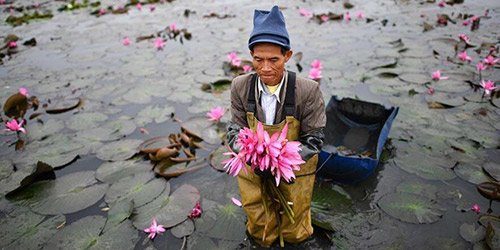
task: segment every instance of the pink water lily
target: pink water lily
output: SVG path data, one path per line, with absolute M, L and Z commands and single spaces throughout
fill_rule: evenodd
M 24 120 L 21 120 L 21 121 L 19 124 L 16 119 L 11 120 L 13 121 L 7 122 L 6 123 L 6 130 L 9 131 L 19 132 L 26 133 L 26 131 L 22 126 L 24 122 Z
M 469 21 L 466 20 L 462 22 L 463 27 L 464 26 L 468 26 L 469 25 Z
M 310 18 L 314 15 L 310 12 L 305 10 L 306 9 L 302 9 L 299 11 L 300 15 L 305 16 L 309 18 Z
M 465 34 L 461 33 L 462 34 L 458 34 L 458 38 L 463 41 L 467 44 L 470 44 L 470 40 Z
M 137 3 L 136 7 L 140 10 L 142 9 L 142 4 L 141 3 Z
M 242 152 L 241 152 L 237 154 L 235 152 L 231 151 L 230 152 L 226 152 L 222 154 L 224 155 L 233 156 L 221 162 L 221 164 L 224 164 L 224 168 L 225 168 L 227 173 L 234 176 L 237 176 L 241 170 L 242 169 L 244 169 L 245 173 L 248 174 L 244 158 L 245 157 Z
M 123 45 L 127 46 L 130 45 L 130 39 L 127 37 L 123 39 Z
M 106 9 L 103 8 L 99 9 L 98 14 L 98 15 L 102 15 L 106 14 Z
M 447 76 L 441 76 L 441 74 L 440 70 L 436 70 L 438 71 L 432 73 L 432 79 L 435 80 L 445 80 L 450 78 Z
M 35 8 L 39 8 L 39 2 L 35 2 L 34 5 Z
M 162 50 L 165 45 L 165 43 L 164 43 L 162 38 L 157 38 L 155 41 L 154 45 L 158 50 Z
M 243 206 L 242 205 L 241 201 L 234 197 L 231 198 L 231 199 L 234 204 L 239 207 Z
M 473 59 L 469 56 L 468 56 L 466 51 L 464 51 L 460 53 L 459 52 L 458 57 L 461 59 L 459 60 L 466 61 L 470 61 Z
M 321 79 L 322 77 L 322 75 L 321 70 L 315 68 L 311 68 L 309 72 L 309 76 L 307 76 L 311 79 Z
M 312 67 L 313 68 L 320 70 L 323 69 L 322 64 L 323 63 L 319 60 L 315 59 L 315 61 L 314 59 L 311 65 Z
M 443 0 L 437 5 L 440 7 L 445 7 L 446 3 L 444 0 Z
M 143 230 L 144 232 L 149 234 L 148 237 L 148 238 L 153 239 L 155 238 L 156 234 L 161 234 L 166 231 L 166 230 L 163 225 L 157 225 L 157 223 L 156 219 L 154 219 L 152 224 L 150 227 Z
M 195 207 L 195 209 L 194 207 L 192 211 L 188 216 L 188 217 L 193 218 L 200 217 L 202 213 L 201 206 L 199 202 L 200 201 L 197 201 Z
M 176 29 L 176 25 L 177 24 L 173 23 L 169 25 L 169 29 L 172 31 L 176 31 L 177 27 Z
M 252 66 L 248 65 L 244 65 L 243 68 L 243 72 L 245 73 L 249 72 L 254 68 Z
M 325 22 L 329 20 L 329 17 L 325 15 L 321 15 L 320 19 L 321 19 L 322 22 Z
M 144 128 L 140 128 L 140 132 L 144 134 L 149 134 L 149 131 Z
M 228 58 L 230 61 L 230 62 L 233 66 L 238 67 L 241 65 L 241 59 L 237 57 L 237 56 L 235 52 L 232 52 L 228 54 Z
M 154 5 L 150 5 L 149 8 L 152 13 L 155 9 L 155 6 Z
M 492 55 L 490 55 L 486 58 L 482 60 L 487 64 L 492 66 L 497 63 L 500 59 L 497 58 L 496 60 Z
M 24 96 L 28 97 L 28 92 L 26 88 L 19 88 L 19 93 Z
M 472 19 L 470 20 L 475 21 L 479 19 L 479 16 L 475 16 L 475 15 L 470 18 Z
M 429 88 L 427 92 L 429 95 L 433 95 L 435 92 L 436 91 L 432 88 Z
M 351 20 L 351 17 L 349 13 L 345 13 L 347 14 L 344 14 L 344 20 L 349 21 Z
M 116 7 L 116 9 L 121 9 L 124 7 L 120 4 L 117 4 Z
M 477 213 L 475 214 L 479 214 L 480 212 L 480 207 L 476 204 L 472 206 L 471 209 L 473 211 Z
M 210 118 L 207 120 L 212 121 L 217 121 L 224 115 L 226 110 L 220 106 L 217 106 L 216 108 L 209 110 L 211 111 L 206 113 L 206 115 Z
M 17 43 L 13 41 L 9 43 L 9 48 L 16 48 L 17 47 Z
M 363 18 L 364 16 L 365 15 L 361 12 L 357 12 L 356 15 L 358 18 Z
M 486 16 L 486 18 L 489 14 L 489 10 L 488 8 L 485 12 L 484 16 Z
M 479 71 L 483 71 L 487 69 L 487 66 L 480 62 L 476 65 L 476 69 Z
M 498 87 L 490 80 L 489 79 L 486 83 L 484 80 L 480 83 L 481 87 L 485 90 L 486 95 L 490 95 L 491 91 L 496 89 Z

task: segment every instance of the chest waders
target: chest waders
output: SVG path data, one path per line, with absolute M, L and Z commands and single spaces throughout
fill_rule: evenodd
M 268 213 L 267 219 L 262 196 L 263 180 L 259 176 L 252 172 L 249 166 L 246 166 L 248 171 L 248 175 L 241 171 L 237 178 L 243 206 L 247 215 L 247 230 L 252 237 L 260 244 L 264 246 L 270 246 L 279 236 L 280 226 L 284 240 L 290 243 L 297 243 L 304 240 L 313 234 L 313 228 L 311 222 L 311 200 L 313 191 L 316 167 L 318 159 L 316 155 L 300 166 L 300 171 L 294 171 L 296 176 L 294 183 L 289 184 L 282 180 L 278 186 L 287 201 L 292 202 L 291 207 L 294 213 L 295 224 L 291 222 L 286 214 L 279 214 L 277 203 L 267 196 Z M 289 72 L 286 93 L 284 111 L 286 115 L 286 119 L 279 124 L 269 125 L 263 124 L 264 130 L 271 135 L 276 132 L 281 131 L 287 122 L 289 127 L 287 137 L 288 141 L 295 141 L 299 139 L 300 131 L 300 122 L 294 117 L 295 99 L 295 82 L 296 76 L 294 72 Z M 255 92 L 256 78 L 256 74 L 253 74 L 251 82 L 251 86 L 246 109 L 247 121 L 250 129 L 255 132 L 258 121 L 255 115 L 256 109 Z

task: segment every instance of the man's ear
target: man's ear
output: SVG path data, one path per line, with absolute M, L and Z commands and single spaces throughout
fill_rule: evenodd
M 254 54 L 253 50 L 250 50 L 250 54 L 253 59 L 253 54 Z
M 292 50 L 288 50 L 286 53 L 285 58 L 285 62 L 289 62 L 288 61 L 292 56 L 293 55 L 293 51 Z

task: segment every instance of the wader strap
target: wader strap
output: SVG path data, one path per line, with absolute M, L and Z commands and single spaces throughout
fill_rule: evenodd
M 251 84 L 250 91 L 247 102 L 247 107 L 246 111 L 249 112 L 256 112 L 256 107 L 255 92 L 255 88 L 257 79 L 257 75 L 255 72 L 251 77 Z
M 284 108 L 285 116 L 294 116 L 295 100 L 295 91 L 296 73 L 294 72 L 288 71 L 288 79 L 286 92 Z M 256 112 L 256 106 L 255 89 L 257 81 L 257 74 L 253 73 L 251 77 L 251 81 L 250 92 L 248 97 L 246 111 L 249 112 Z

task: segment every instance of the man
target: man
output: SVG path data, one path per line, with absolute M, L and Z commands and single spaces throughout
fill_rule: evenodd
M 290 46 L 290 42 L 283 15 L 276 5 L 269 11 L 255 10 L 254 17 L 254 28 L 250 36 L 248 45 L 257 74 L 248 74 L 237 77 L 233 80 L 231 87 L 231 104 L 232 122 L 228 128 L 228 139 L 233 150 L 238 151 L 238 147 L 234 143 L 241 128 L 248 127 L 255 131 L 257 122 L 263 122 L 265 130 L 271 133 L 283 129 L 284 123 L 289 123 L 288 140 L 298 140 L 301 144 L 301 156 L 306 163 L 301 165 L 301 170 L 295 172 L 296 178 L 294 182 L 290 184 L 282 181 L 279 186 L 287 201 L 289 201 L 294 212 L 295 223 L 291 223 L 286 215 L 281 215 L 277 212 L 266 218 L 262 197 L 262 179 L 271 177 L 271 172 L 249 171 L 248 176 L 241 170 L 238 181 L 243 207 L 247 214 L 247 229 L 249 234 L 259 243 L 264 246 L 270 246 L 279 236 L 280 229 L 284 240 L 291 243 L 301 242 L 313 234 L 310 208 L 317 161 L 317 155 L 321 149 L 324 137 L 323 130 L 326 122 L 324 101 L 317 82 L 298 76 L 294 73 L 285 70 L 285 64 L 291 57 L 293 53 Z M 268 204 L 274 204 L 270 199 Z

